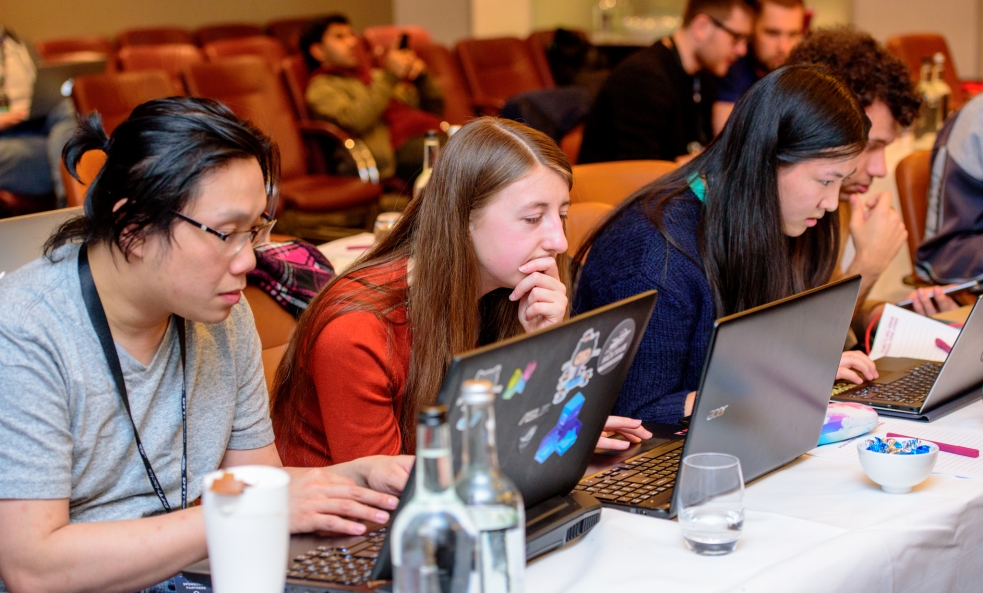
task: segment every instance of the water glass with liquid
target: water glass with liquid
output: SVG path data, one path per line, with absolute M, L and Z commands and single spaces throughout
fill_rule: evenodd
M 744 519 L 744 483 L 739 459 L 731 455 L 719 453 L 692 454 L 683 459 L 677 484 L 679 512 L 678 518 L 687 546 L 700 555 L 723 555 L 733 551 L 742 532 Z

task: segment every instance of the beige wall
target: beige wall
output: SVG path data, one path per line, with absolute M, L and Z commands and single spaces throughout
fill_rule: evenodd
M 205 24 L 227 22 L 249 22 L 263 24 L 270 20 L 329 13 L 337 11 L 346 13 L 357 28 L 373 25 L 391 23 L 393 19 L 392 0 L 358 0 L 354 2 L 342 0 L 0 0 L 0 21 L 24 37 L 35 41 L 52 38 L 89 35 L 113 35 L 122 29 L 162 25 L 172 25 L 194 28 Z

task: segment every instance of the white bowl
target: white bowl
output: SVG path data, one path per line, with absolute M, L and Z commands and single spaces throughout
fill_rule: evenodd
M 931 450 L 927 453 L 906 455 L 882 453 L 867 450 L 867 446 L 874 439 L 861 439 L 858 443 L 858 453 L 860 463 L 868 477 L 873 481 L 881 486 L 882 490 L 889 493 L 906 493 L 911 491 L 912 487 L 924 481 L 930 474 L 936 462 L 938 454 L 938 448 L 936 444 L 925 441 L 919 441 L 918 445 L 928 445 Z

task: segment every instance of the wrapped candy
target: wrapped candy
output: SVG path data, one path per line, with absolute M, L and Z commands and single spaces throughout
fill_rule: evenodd
M 919 439 L 889 438 L 874 437 L 867 441 L 866 449 L 873 452 L 902 455 L 924 454 L 931 452 L 931 447 L 926 444 L 919 444 Z

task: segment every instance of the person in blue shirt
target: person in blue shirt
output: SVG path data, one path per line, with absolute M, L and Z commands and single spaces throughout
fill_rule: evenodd
M 739 100 L 726 128 L 699 157 L 627 198 L 583 245 L 575 261 L 584 261 L 572 303 L 575 315 L 651 289 L 659 290 L 658 302 L 612 413 L 655 422 L 674 423 L 691 410 L 714 319 L 756 307 L 827 283 L 836 267 L 839 238 L 838 217 L 824 215 L 837 209 L 840 184 L 852 173 L 863 150 L 870 124 L 852 94 L 837 80 L 812 66 L 785 66 L 766 76 Z M 845 352 L 836 377 L 858 383 L 877 376 L 873 363 L 861 352 Z
M 732 64 L 725 76 L 717 80 L 717 97 L 712 109 L 713 134 L 719 134 L 739 98 L 756 82 L 768 73 L 784 65 L 793 49 L 803 39 L 805 16 L 804 0 L 764 0 L 755 4 L 755 17 L 752 37 L 748 45 L 747 54 Z

